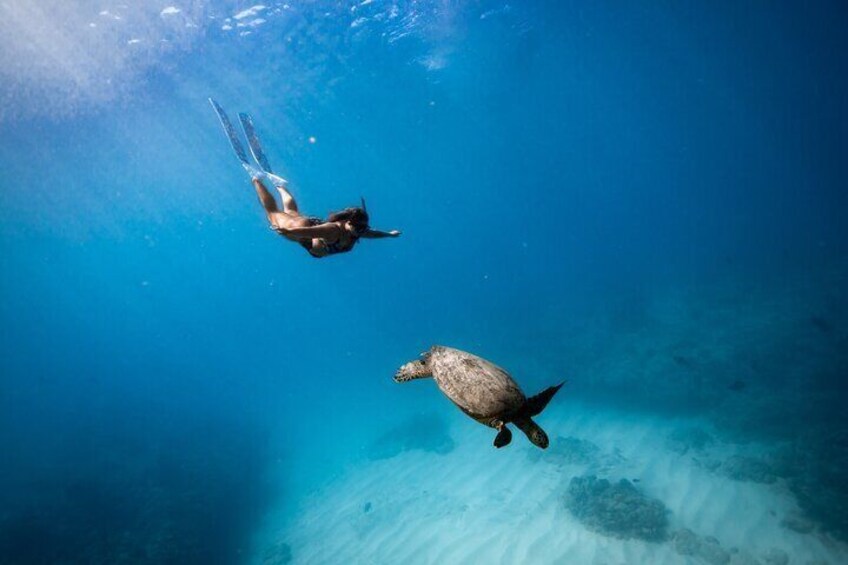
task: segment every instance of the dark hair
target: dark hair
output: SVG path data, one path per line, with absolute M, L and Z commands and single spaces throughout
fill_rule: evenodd
M 360 207 L 350 207 L 341 211 L 328 214 L 328 222 L 350 222 L 358 232 L 365 232 L 369 227 L 369 216 L 366 210 Z

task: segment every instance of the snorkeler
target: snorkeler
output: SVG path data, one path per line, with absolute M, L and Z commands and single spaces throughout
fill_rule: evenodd
M 268 218 L 271 228 L 279 234 L 302 245 L 313 257 L 319 258 L 351 251 L 360 238 L 373 239 L 399 236 L 400 232 L 396 230 L 385 232 L 371 229 L 364 199 L 359 207 L 351 207 L 329 215 L 327 221 L 301 214 L 294 199 L 286 187 L 287 181 L 272 172 L 249 115 L 240 112 L 239 117 L 253 157 L 261 168 L 257 168 L 249 161 L 232 125 L 222 107 L 210 97 L 210 102 L 215 110 L 235 152 L 242 165 L 251 176 L 252 183 Z M 282 210 L 278 207 L 276 200 L 263 181 L 271 182 L 281 196 Z
M 361 201 L 361 207 L 349 207 L 339 212 L 331 213 L 326 221 L 316 218 L 301 215 L 295 201 L 285 186 L 286 181 L 276 175 L 264 173 L 266 177 L 271 180 L 282 198 L 283 210 L 279 210 L 276 201 L 264 184 L 260 172 L 259 176 L 253 176 L 252 181 L 260 201 L 265 209 L 271 228 L 279 234 L 302 245 L 315 258 L 351 251 L 360 238 L 373 239 L 399 236 L 400 232 L 396 230 L 386 232 L 370 229 L 369 219 L 364 200 Z

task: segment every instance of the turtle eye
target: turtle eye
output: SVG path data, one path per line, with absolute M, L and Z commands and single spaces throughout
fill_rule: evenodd
M 417 361 L 422 365 L 424 365 L 424 361 L 422 360 Z

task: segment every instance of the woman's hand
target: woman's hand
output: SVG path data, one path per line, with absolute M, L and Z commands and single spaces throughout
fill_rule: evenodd
M 362 233 L 360 237 L 372 239 L 386 238 L 389 237 L 395 238 L 400 236 L 401 232 L 397 230 L 393 230 L 389 232 L 387 232 L 376 230 L 369 229 L 363 233 Z

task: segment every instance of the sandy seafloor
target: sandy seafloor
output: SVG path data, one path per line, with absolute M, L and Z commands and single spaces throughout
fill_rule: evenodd
M 722 471 L 731 457 L 755 460 L 778 446 L 767 444 L 726 442 L 714 437 L 707 421 L 667 418 L 599 409 L 560 398 L 539 419 L 553 440 L 548 452 L 541 452 L 516 431 L 511 445 L 499 451 L 491 447 L 492 431 L 462 418 L 451 419 L 452 450 L 409 448 L 395 455 L 350 466 L 344 473 L 300 500 L 293 512 L 269 518 L 254 563 L 590 563 L 594 564 L 689 563 L 777 564 L 782 563 L 848 563 L 848 546 L 815 529 L 803 534 L 789 527 L 801 515 L 794 498 L 780 477 L 769 483 L 732 476 Z M 661 501 L 668 509 L 668 539 L 662 543 L 606 535 L 589 530 L 566 509 L 566 494 L 571 477 L 585 475 L 630 480 L 643 494 Z M 677 532 L 685 527 L 699 537 L 703 550 L 687 550 L 677 539 Z M 719 545 L 707 541 L 711 535 Z
M 828 311 L 802 283 L 785 281 L 780 289 L 742 291 L 735 283 L 666 294 L 648 307 L 649 314 L 637 331 L 610 333 L 585 325 L 571 348 L 582 352 L 573 368 L 563 370 L 569 380 L 537 420 L 552 440 L 548 450 L 537 449 L 513 426 L 513 443 L 499 451 L 492 446 L 495 432 L 467 418 L 444 397 L 430 378 L 391 385 L 404 406 L 386 405 L 363 414 L 354 406 L 341 413 L 322 413 L 326 426 L 309 438 L 315 451 L 303 454 L 297 468 L 282 466 L 271 475 L 298 483 L 277 511 L 269 513 L 255 544 L 253 563 L 549 563 L 602 564 L 671 563 L 756 565 L 848 563 L 848 544 L 833 535 L 844 521 L 841 476 L 845 450 L 839 422 L 828 424 L 828 405 L 807 377 L 787 382 L 767 375 L 817 375 L 830 365 L 832 346 L 842 342 L 841 331 L 818 327 L 810 313 Z M 591 521 L 577 518 L 569 491 L 574 477 L 597 477 L 615 484 L 624 478 L 640 495 L 636 504 Z M 556 380 L 518 345 L 492 359 L 510 370 L 530 395 Z M 638 505 L 655 500 L 666 516 L 656 540 L 632 533 L 644 517 Z M 343 469 L 311 485 L 307 477 L 329 468 Z M 712 408 L 691 408 L 692 389 Z M 585 392 L 593 386 L 598 400 L 587 400 Z M 526 375 L 538 376 L 532 389 Z M 597 522 L 614 524 L 604 531 Z

